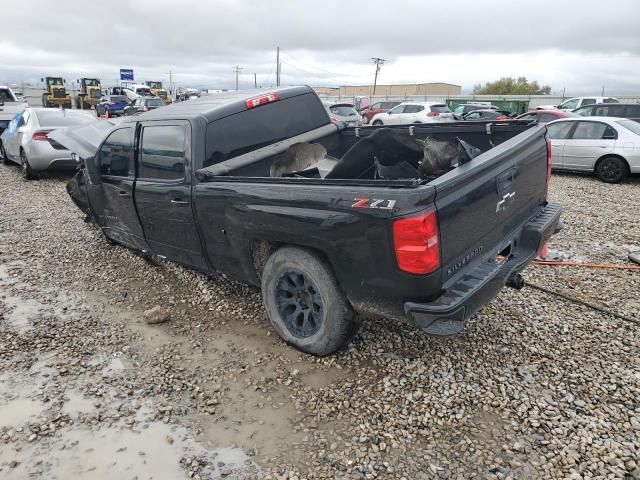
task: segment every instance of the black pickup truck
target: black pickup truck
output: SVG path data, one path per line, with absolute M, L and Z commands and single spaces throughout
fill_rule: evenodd
M 216 95 L 168 106 L 115 123 L 103 122 L 76 131 L 68 130 L 50 136 L 76 153 L 81 169 L 66 188 L 77 206 L 101 228 L 108 240 L 209 273 L 221 272 L 234 279 L 261 287 L 266 313 L 281 336 L 296 348 L 317 355 L 329 355 L 346 342 L 354 328 L 355 314 L 409 319 L 428 334 L 449 335 L 461 331 L 467 319 L 506 286 L 522 287 L 520 272 L 558 229 L 561 207 L 546 201 L 550 167 L 546 127 L 519 121 L 497 123 L 465 122 L 391 127 L 348 128 L 332 123 L 318 96 L 308 87 L 287 87 L 268 93 L 251 92 Z

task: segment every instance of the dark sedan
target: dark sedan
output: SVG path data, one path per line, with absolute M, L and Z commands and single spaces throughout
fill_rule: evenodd
M 131 105 L 125 108 L 124 113 L 126 115 L 132 115 L 137 113 L 146 112 L 160 107 L 165 106 L 163 99 L 157 96 L 149 97 L 141 96 L 136 99 Z
M 584 106 L 573 110 L 573 113 L 585 117 L 592 116 L 625 118 L 640 122 L 640 104 L 636 103 L 603 103 Z
M 508 112 L 490 109 L 484 109 L 478 110 L 471 111 L 463 115 L 462 119 L 466 121 L 483 121 L 494 120 L 498 121 L 509 120 Z

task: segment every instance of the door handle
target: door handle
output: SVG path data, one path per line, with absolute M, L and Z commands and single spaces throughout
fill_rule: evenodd
M 172 204 L 178 206 L 184 206 L 189 205 L 189 202 L 187 201 L 182 200 L 178 199 L 173 199 L 169 202 Z
M 118 195 L 124 197 L 129 197 L 130 195 L 130 193 L 126 191 L 122 190 L 118 192 Z

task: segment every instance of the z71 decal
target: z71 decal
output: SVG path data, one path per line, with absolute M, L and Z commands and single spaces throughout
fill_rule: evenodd
M 395 206 L 396 200 L 384 199 L 355 198 L 355 203 L 351 204 L 353 208 L 363 208 L 380 209 L 384 209 L 391 210 Z

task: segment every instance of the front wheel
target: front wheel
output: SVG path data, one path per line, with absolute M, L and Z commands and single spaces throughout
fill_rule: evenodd
M 604 182 L 609 183 L 618 183 L 625 179 L 628 175 L 628 168 L 625 161 L 618 157 L 605 157 L 597 164 L 595 173 L 598 178 Z
M 383 124 L 384 123 L 380 120 L 377 120 L 373 121 L 372 125 L 375 126 L 382 126 Z
M 285 341 L 301 351 L 318 356 L 323 356 L 333 353 L 346 343 L 353 331 L 355 315 L 346 297 L 339 287 L 330 266 L 320 257 L 312 251 L 295 247 L 283 247 L 271 255 L 264 268 L 262 278 L 262 295 L 267 315 L 276 330 Z
M 38 178 L 36 174 L 31 167 L 24 151 L 20 152 L 21 165 L 21 169 L 22 175 L 25 180 L 34 180 Z

